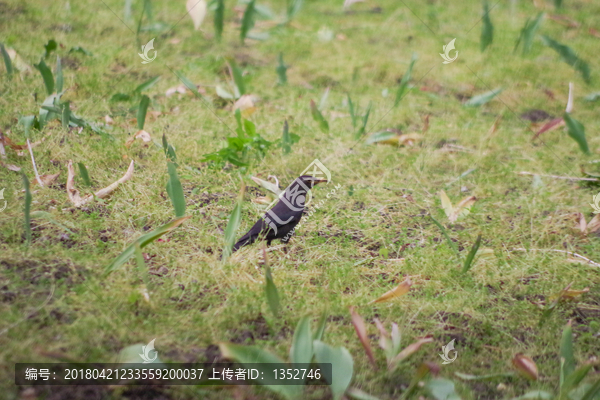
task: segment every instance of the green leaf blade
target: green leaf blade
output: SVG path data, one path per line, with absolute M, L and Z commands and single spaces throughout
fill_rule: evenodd
M 148 96 L 147 95 L 143 95 L 140 101 L 137 113 L 137 125 L 139 130 L 143 130 L 145 124 L 145 120 L 150 100 Z
M 583 125 L 577 120 L 571 117 L 569 113 L 565 113 L 563 117 L 567 126 L 569 136 L 576 141 L 580 148 L 583 153 L 587 155 L 591 155 L 588 145 L 585 134 L 585 129 Z

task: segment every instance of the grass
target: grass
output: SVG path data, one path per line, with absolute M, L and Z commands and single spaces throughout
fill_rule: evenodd
M 352 386 L 383 399 L 398 399 L 423 361 L 439 362 L 440 347 L 456 338 L 457 361 L 441 367 L 441 375 L 454 380 L 464 399 L 512 398 L 532 388 L 556 389 L 559 366 L 558 349 L 563 326 L 572 319 L 577 360 L 583 362 L 597 355 L 600 312 L 600 270 L 594 266 L 570 262 L 563 253 L 511 251 L 515 248 L 571 250 L 600 262 L 599 235 L 581 236 L 571 215 L 580 211 L 590 220 L 592 196 L 600 189 L 582 182 L 516 175 L 519 171 L 579 177 L 579 165 L 600 153 L 598 102 L 585 102 L 582 97 L 599 90 L 598 38 L 588 34 L 600 5 L 584 0 L 567 1 L 558 12 L 548 3 L 546 13 L 566 15 L 582 25 L 573 30 L 546 18 L 537 31 L 571 47 L 591 66 L 592 81 L 590 85 L 537 36 L 527 57 L 512 52 L 525 21 L 540 12 L 529 2 L 490 4 L 494 43 L 480 53 L 479 2 L 398 2 L 359 3 L 343 14 L 340 1 L 307 1 L 289 25 L 273 28 L 267 41 L 240 40 L 239 17 L 226 1 L 222 41 L 215 42 L 210 10 L 201 32 L 195 31 L 182 3 L 152 1 L 152 16 L 169 27 L 161 32 L 136 31 L 143 2 L 134 2 L 132 19 L 122 21 L 123 1 L 86 2 L 0 1 L 0 40 L 31 66 L 31 73 L 14 73 L 10 81 L 0 66 L 0 130 L 16 143 L 26 141 L 18 117 L 36 114 L 47 93 L 37 65 L 49 39 L 62 45 L 44 61 L 54 71 L 57 53 L 61 58 L 65 92 L 62 98 L 78 116 L 100 123 L 108 114 L 115 122 L 105 135 L 65 128 L 56 120 L 30 133 L 32 142 L 48 138 L 33 150 L 40 174 L 62 173 L 53 187 L 38 187 L 27 149 L 22 157 L 8 147 L 5 163 L 19 165 L 32 183 L 32 212 L 45 211 L 74 234 L 45 219 L 32 217 L 32 244 L 27 248 L 24 227 L 25 195 L 20 174 L 0 167 L 0 180 L 8 206 L 0 215 L 0 380 L 7 385 L 3 398 L 17 399 L 22 389 L 11 385 L 14 362 L 53 362 L 63 358 L 86 362 L 113 362 L 123 347 L 153 340 L 163 362 L 210 361 L 218 354 L 216 343 L 224 341 L 258 345 L 286 357 L 297 322 L 305 315 L 329 315 L 324 341 L 333 346 L 345 346 L 355 360 Z M 247 184 L 238 238 L 264 213 L 251 199 L 267 194 L 247 177 L 276 175 L 284 188 L 316 157 L 331 171 L 333 183 L 313 190 L 315 202 L 325 200 L 291 240 L 288 253 L 276 249 L 267 255 L 282 307 L 274 318 L 265 299 L 261 245 L 244 248 L 222 264 L 224 232 L 240 188 L 240 174 Z M 225 137 L 235 136 L 236 121 L 230 103 L 216 97 L 214 86 L 229 81 L 228 56 L 245 72 L 245 91 L 262 98 L 251 118 L 266 141 L 280 140 L 285 119 L 291 133 L 301 136 L 288 155 L 276 147 L 248 169 L 214 169 L 198 160 L 224 146 Z M 135 258 L 107 277 L 102 272 L 134 239 L 172 220 L 174 211 L 165 187 L 169 178 L 161 143 L 163 133 L 176 150 L 179 176 L 190 220 L 145 249 L 150 303 L 143 299 Z M 384 373 L 384 352 L 374 349 L 380 371 L 371 367 L 351 323 L 348 307 L 354 305 L 365 320 L 374 348 L 377 344 L 374 316 L 387 327 L 398 322 L 405 345 L 429 333 L 435 339 L 392 373 Z M 574 117 L 585 126 L 591 156 L 585 156 L 563 128 L 548 132 L 532 143 L 533 132 L 518 115 L 533 107 L 557 116 L 564 114 L 569 82 L 575 82 Z M 366 131 L 370 134 L 390 127 L 420 134 L 427 114 L 430 128 L 415 146 L 363 145 L 365 137 L 356 140 L 350 116 L 332 118 L 348 111 L 348 93 L 355 104 L 372 105 Z M 134 178 L 119 187 L 111 198 L 75 210 L 65 191 L 66 166 L 69 159 L 86 165 L 92 188 L 77 176 L 76 185 L 86 194 L 111 184 L 135 161 Z M 233 391 L 180 386 L 160 389 L 97 388 L 105 398 L 118 399 L 161 391 L 168 399 L 229 399 Z M 137 97 L 125 102 L 108 101 L 115 93 L 132 93 L 137 86 L 159 75 L 161 80 L 143 92 L 150 98 L 148 112 L 162 112 L 143 126 L 154 142 L 135 141 L 128 149 L 123 143 L 137 131 Z M 536 361 L 541 379 L 535 384 L 519 378 L 469 382 L 454 378 L 454 371 L 477 375 L 506 372 L 515 353 L 524 353 Z M 573 283 L 573 289 L 591 288 L 578 302 L 559 305 L 542 327 L 537 327 L 542 311 L 533 305 Z M 469 194 L 478 198 L 470 213 L 451 225 L 440 206 L 439 190 L 444 189 L 454 204 Z M 464 259 L 481 233 L 481 247 L 467 274 L 461 274 L 461 263 L 430 215 L 445 226 Z M 409 277 L 414 281 L 410 293 L 390 303 L 365 305 Z M 310 100 L 319 100 L 327 86 L 331 91 L 322 112 L 329 123 L 329 134 L 323 133 L 311 115 Z M 205 98 L 188 93 L 165 97 L 166 89 L 181 84 L 175 72 L 202 86 Z M 418 53 L 406 97 L 394 108 L 394 95 L 414 53 Z M 504 91 L 482 107 L 464 108 L 460 101 L 502 87 Z M 438 52 L 455 36 L 459 59 L 445 66 Z M 157 59 L 144 66 L 136 53 L 154 36 Z M 276 71 L 281 53 L 287 67 L 287 84 L 279 85 Z M 263 388 L 246 388 L 239 396 L 277 397 Z M 328 398 L 326 388 L 307 390 L 307 399 Z M 335 32 L 332 41 L 320 41 L 317 32 L 327 27 Z M 444 142 L 465 147 L 467 151 L 444 151 Z M 276 2 L 262 2 L 283 16 L 286 10 Z M 449 185 L 454 179 L 473 167 L 476 171 Z M 327 200 L 326 195 L 338 183 L 343 187 Z M 77 46 L 94 56 L 68 50 Z M 54 387 L 55 399 L 67 391 Z M 268 25 L 257 18 L 257 30 Z

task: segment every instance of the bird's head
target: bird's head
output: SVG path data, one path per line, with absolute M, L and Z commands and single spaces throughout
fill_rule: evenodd
M 324 179 L 315 177 L 308 175 L 303 175 L 296 179 L 301 182 L 305 185 L 310 188 L 312 188 L 318 184 L 319 183 L 327 182 L 327 179 Z

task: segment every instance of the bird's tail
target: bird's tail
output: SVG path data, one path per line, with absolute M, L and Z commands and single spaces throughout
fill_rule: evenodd
M 232 253 L 233 253 L 238 250 L 242 247 L 253 243 L 257 240 L 258 236 L 256 235 L 250 235 L 246 234 L 236 242 L 232 248 Z

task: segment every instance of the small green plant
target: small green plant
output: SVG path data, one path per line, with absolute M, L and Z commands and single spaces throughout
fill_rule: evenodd
M 283 154 L 288 154 L 291 152 L 291 148 L 293 144 L 297 143 L 300 139 L 298 135 L 289 132 L 289 128 L 287 120 L 284 123 L 282 138 L 280 143 L 282 150 Z
M 574 355 L 571 323 L 569 322 L 563 330 L 559 351 L 560 366 L 558 380 L 559 384 L 557 393 L 540 390 L 531 391 L 514 399 L 540 399 L 573 400 L 595 400 L 600 399 L 600 380 L 589 382 L 583 382 L 586 377 L 593 368 L 593 364 L 589 363 L 576 367 L 576 361 Z
M 240 38 L 243 45 L 250 30 L 254 27 L 255 21 L 255 0 L 251 0 L 248 4 L 242 18 L 242 22 L 240 32 Z
M 353 358 L 345 347 L 333 347 L 321 341 L 324 325 L 323 318 L 315 335 L 311 331 L 309 315 L 300 319 L 293 336 L 292 345 L 289 352 L 291 364 L 310 364 L 314 356 L 318 364 L 332 364 L 331 375 L 324 372 L 322 375 L 330 385 L 331 392 L 334 400 L 340 400 L 348 389 L 353 375 Z M 243 364 L 253 364 L 254 369 L 258 367 L 258 363 L 284 363 L 283 359 L 272 353 L 256 346 L 244 346 L 228 343 L 219 343 L 221 352 L 225 358 L 232 359 Z M 288 399 L 295 399 L 302 398 L 303 389 L 302 385 L 271 385 L 261 382 L 268 388 Z
M 488 0 L 484 0 L 483 5 L 482 30 L 481 34 L 480 47 L 481 52 L 483 52 L 491 45 L 493 41 L 494 31 L 494 27 L 492 23 L 489 15 L 491 10 L 489 9 L 489 5 L 487 1 Z
M 227 163 L 240 167 L 248 167 L 252 162 L 261 160 L 265 156 L 269 149 L 274 143 L 267 140 L 257 133 L 255 124 L 251 121 L 242 118 L 239 109 L 236 112 L 237 129 L 236 130 L 237 136 L 227 138 L 227 146 L 216 152 L 205 154 L 201 161 L 210 163 L 215 167 L 222 168 Z
M 530 53 L 535 35 L 542 22 L 544 17 L 544 13 L 542 11 L 533 21 L 529 18 L 522 29 L 520 34 L 515 44 L 514 51 L 515 53 L 522 41 L 523 44 L 522 51 L 522 55 L 524 56 Z
M 411 78 L 412 72 L 414 65 L 418 58 L 417 54 L 413 52 L 409 66 L 406 72 L 402 78 L 395 97 L 394 107 L 398 106 L 400 102 L 407 92 L 409 82 Z
M 317 106 L 313 100 L 311 100 L 310 105 L 311 110 L 311 114 L 314 120 L 318 123 L 320 130 L 324 133 L 329 133 L 329 124 L 327 120 L 326 120 Z
M 163 134 L 163 140 L 162 138 L 163 147 L 167 161 L 167 167 L 169 178 L 166 186 L 166 190 L 171 200 L 176 217 L 182 217 L 185 215 L 186 205 L 183 189 L 177 171 L 177 166 L 175 153 L 173 147 L 167 142 L 166 135 Z
M 574 50 L 568 46 L 560 43 L 545 35 L 542 35 L 542 38 L 545 44 L 551 48 L 559 54 L 563 61 L 572 67 L 581 74 L 582 77 L 587 84 L 591 84 L 591 74 L 589 64 L 580 58 Z

